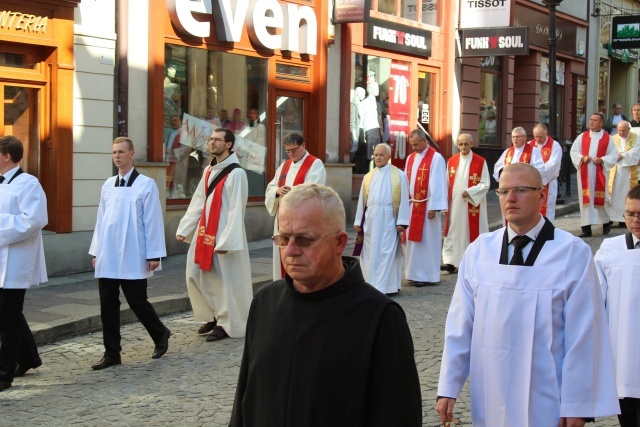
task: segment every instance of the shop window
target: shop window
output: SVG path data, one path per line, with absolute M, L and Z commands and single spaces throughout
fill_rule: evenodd
M 378 12 L 392 15 L 396 15 L 396 7 L 400 10 L 400 16 L 406 19 L 434 26 L 438 25 L 437 14 L 438 7 L 443 4 L 443 0 L 378 0 Z
M 609 77 L 609 61 L 604 59 L 600 59 L 599 67 L 598 84 L 598 112 L 602 113 L 607 118 L 608 93 Z
M 480 92 L 479 123 L 478 127 L 479 139 L 479 144 L 493 146 L 500 146 L 500 141 L 499 132 L 501 120 L 502 107 L 500 104 L 500 91 L 502 80 L 500 72 L 501 68 L 501 57 L 481 57 Z
M 234 150 L 238 155 L 241 165 L 247 173 L 250 196 L 264 196 L 268 140 L 266 126 L 268 60 L 264 59 L 169 44 L 165 46 L 165 60 L 163 134 L 164 161 L 170 164 L 166 173 L 167 199 L 187 199 L 191 198 L 211 157 L 207 150 L 207 141 L 214 129 L 222 126 L 231 130 L 237 135 Z
M 550 77 L 549 70 L 549 58 L 542 58 L 541 69 L 541 86 L 539 112 L 539 122 L 549 126 L 550 119 L 549 114 L 549 81 Z M 550 135 L 559 140 L 561 140 L 563 135 L 561 134 L 563 127 L 563 113 L 564 99 L 562 87 L 564 86 L 565 64 L 563 61 L 556 61 L 556 111 L 557 119 L 556 128 L 560 133 L 557 135 Z
M 34 60 L 29 55 L 9 52 L 0 52 L 0 66 L 6 67 L 17 68 L 31 69 L 35 69 L 36 65 Z
M 376 145 L 382 142 L 390 144 L 392 148 L 392 161 L 404 161 L 407 154 L 407 137 L 409 133 L 410 91 L 411 72 L 409 63 L 373 56 L 354 53 L 353 58 L 351 85 L 350 123 L 351 161 L 355 164 L 353 173 L 362 174 L 367 173 L 370 169 L 373 150 Z

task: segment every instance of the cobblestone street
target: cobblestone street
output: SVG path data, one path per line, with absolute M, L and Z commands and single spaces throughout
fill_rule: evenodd
M 93 372 L 89 366 L 99 360 L 103 351 L 101 334 L 97 333 L 57 342 L 40 348 L 44 366 L 14 381 L 14 387 L 0 394 L 0 426 L 163 426 L 226 426 L 229 420 L 244 340 L 227 339 L 209 344 L 195 334 L 196 325 L 188 312 L 165 317 L 164 321 L 173 333 L 168 354 L 158 360 L 151 360 L 153 345 L 140 323 L 123 326 L 123 365 Z M 425 426 L 438 426 L 435 403 L 445 318 L 457 275 L 443 275 L 440 286 L 421 288 L 405 286 L 396 299 L 406 312 L 415 344 L 416 360 L 421 380 Z M 456 406 L 456 417 L 465 426 L 470 426 L 468 387 L 466 387 Z M 579 230 L 578 213 L 556 220 L 557 226 L 575 233 Z M 602 239 L 600 227 L 594 227 L 594 236 L 586 241 L 596 250 Z M 617 418 L 596 419 L 595 426 L 618 426 Z M 621 234 L 623 230 L 614 228 L 611 235 Z

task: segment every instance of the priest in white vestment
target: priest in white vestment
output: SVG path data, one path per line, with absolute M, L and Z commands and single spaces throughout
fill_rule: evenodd
M 298 133 L 293 132 L 286 135 L 283 141 L 283 145 L 289 158 L 278 167 L 274 177 L 268 185 L 265 194 L 265 205 L 270 215 L 275 216 L 274 225 L 274 235 L 278 230 L 278 211 L 280 199 L 290 191 L 293 186 L 308 182 L 314 182 L 324 185 L 326 180 L 326 172 L 322 161 L 318 158 L 310 154 L 305 148 L 305 142 L 303 136 Z M 282 264 L 280 258 L 280 252 L 278 247 L 273 246 L 273 260 L 272 269 L 274 281 L 282 278 Z
M 0 339 L 0 392 L 11 387 L 15 376 L 22 376 L 29 369 L 36 368 L 42 364 L 34 339 L 22 312 L 26 289 L 47 281 L 47 275 L 41 231 L 48 221 L 46 196 L 37 178 L 24 172 L 19 165 L 23 157 L 24 149 L 21 141 L 15 136 L 7 135 L 0 138 Z
M 545 197 L 540 173 L 530 165 L 514 164 L 506 168 L 500 178 L 498 193 L 501 208 L 509 226 L 481 235 L 465 252 L 446 322 L 444 347 L 438 389 L 437 410 L 443 422 L 453 418 L 455 402 L 468 376 L 470 382 L 471 416 L 474 427 L 527 427 L 584 426 L 585 418 L 609 416 L 619 411 L 604 303 L 590 247 L 569 233 L 556 228 L 540 214 L 540 206 Z
M 426 134 L 420 128 L 411 132 L 409 140 L 414 153 L 408 156 L 405 168 L 405 172 L 409 181 L 409 187 L 411 218 L 409 227 L 406 232 L 406 245 L 404 269 L 405 279 L 413 282 L 414 286 L 421 287 L 436 284 L 440 279 L 440 260 L 442 237 L 441 212 L 448 208 L 447 197 L 446 165 L 443 157 L 427 144 Z
M 590 130 L 579 135 L 575 140 L 570 152 L 572 162 L 577 169 L 576 173 L 580 207 L 582 232 L 579 237 L 588 237 L 592 235 L 591 224 L 602 224 L 604 235 L 610 233 L 610 219 L 605 207 L 609 202 L 610 196 L 607 190 L 607 178 L 609 170 L 606 166 L 616 163 L 618 154 L 613 140 L 607 132 L 603 130 L 604 118 L 601 113 L 593 113 L 590 118 L 589 124 Z
M 547 126 L 542 123 L 538 123 L 533 129 L 534 139 L 528 142 L 538 148 L 545 165 L 544 171 L 540 171 L 543 181 L 547 187 L 546 200 L 541 209 L 541 214 L 553 222 L 555 218 L 555 212 L 558 187 L 558 178 L 559 176 L 563 151 L 559 143 L 549 136 Z
M 400 238 L 401 233 L 408 227 L 410 218 L 408 181 L 404 173 L 390 163 L 391 155 L 391 149 L 389 145 L 382 143 L 374 147 L 374 162 L 376 167 L 365 176 L 360 191 L 354 225 L 356 232 L 363 234 L 362 251 L 359 257 L 364 279 L 381 292 L 387 294 L 395 294 L 400 290 L 401 286 L 403 259 Z
M 618 133 L 612 137 L 617 150 L 617 156 L 615 163 L 611 163 L 612 158 L 608 156 L 604 158 L 605 166 L 609 171 L 608 177 L 608 190 L 610 197 L 606 208 L 611 221 L 617 221 L 620 226 L 625 226 L 625 220 L 623 216 L 625 209 L 626 197 L 631 188 L 637 185 L 638 181 L 638 163 L 640 160 L 640 144 L 637 143 L 638 138 L 636 134 L 630 132 L 630 124 L 626 121 L 622 121 L 617 124 Z
M 481 234 L 489 231 L 486 201 L 486 195 L 490 187 L 490 176 L 485 159 L 471 151 L 474 142 L 470 134 L 460 134 L 457 139 L 456 144 L 460 152 L 450 158 L 447 164 L 447 175 L 449 179 L 449 206 L 442 253 L 443 263 L 441 270 L 452 272 L 457 268 L 468 245 L 472 242 Z
M 120 306 L 119 294 L 121 287 L 129 306 L 151 337 L 155 345 L 152 358 L 157 359 L 166 353 L 171 332 L 161 321 L 147 297 L 147 278 L 152 276 L 153 272 L 161 269 L 161 258 L 166 256 L 163 218 L 158 189 L 154 180 L 139 173 L 133 165 L 135 153 L 133 143 L 128 137 L 117 137 L 112 144 L 112 157 L 119 174 L 108 179 L 102 186 L 96 224 L 89 252 L 94 257 L 92 261 L 98 283 L 100 297 L 101 317 L 105 352 L 100 362 L 92 366 L 92 370 L 101 370 L 121 363 Z
M 199 335 L 207 334 L 206 341 L 217 341 L 227 337 L 238 338 L 244 336 L 249 309 L 253 295 L 250 262 L 244 222 L 248 193 L 247 177 L 244 170 L 240 168 L 236 154 L 232 151 L 235 140 L 233 132 L 227 129 L 217 128 L 209 141 L 209 150 L 216 157 L 211 165 L 207 166 L 187 211 L 180 223 L 176 232 L 178 240 L 191 242 L 187 256 L 186 275 L 188 291 L 196 322 L 207 322 L 199 328 Z
M 503 168 L 513 163 L 528 163 L 535 167 L 543 176 L 543 184 L 545 185 L 549 182 L 545 178 L 545 164 L 539 149 L 533 145 L 527 144 L 527 133 L 525 129 L 521 127 L 517 127 L 512 130 L 512 147 L 507 148 L 495 164 L 493 176 L 496 181 L 499 181 L 500 174 Z
M 595 260 L 605 301 L 615 370 L 615 376 L 621 411 L 619 418 L 621 427 L 636 427 L 640 425 L 640 336 L 638 332 L 640 327 L 640 311 L 637 306 L 640 299 L 640 287 L 637 282 L 640 275 L 640 186 L 636 185 L 626 196 L 624 215 L 628 233 L 604 240 L 595 256 Z M 622 130 L 618 127 L 618 134 Z

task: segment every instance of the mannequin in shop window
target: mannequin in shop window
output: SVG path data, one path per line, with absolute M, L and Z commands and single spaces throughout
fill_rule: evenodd
M 377 96 L 379 95 L 379 85 L 375 81 L 367 85 L 368 96 L 363 101 L 361 105 L 363 113 L 363 125 L 365 132 L 365 139 L 367 147 L 366 159 L 371 159 L 373 151 L 376 145 L 382 142 L 382 138 L 381 131 L 382 127 L 381 118 L 381 111 L 382 109 L 377 100 Z
M 350 140 L 351 144 L 350 149 L 350 161 L 354 162 L 359 146 L 366 148 L 364 138 L 363 120 L 364 118 L 361 103 L 364 99 L 366 95 L 365 89 L 361 87 L 357 87 L 354 92 L 354 96 L 352 98 L 350 108 Z

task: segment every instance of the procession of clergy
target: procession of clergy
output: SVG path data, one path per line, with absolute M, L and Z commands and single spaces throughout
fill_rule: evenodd
M 533 127 L 534 139 L 528 142 L 526 129 L 517 126 L 512 132 L 512 146 L 506 150 L 493 168 L 506 228 L 489 234 L 485 196 L 491 185 L 486 160 L 472 152 L 473 140 L 467 133 L 457 136 L 458 152 L 447 161 L 427 143 L 426 133 L 416 128 L 408 139 L 414 152 L 407 158 L 405 172 L 390 164 L 391 150 L 387 144 L 376 145 L 373 156 L 374 168 L 363 178 L 354 225 L 358 235 L 353 255 L 359 255 L 363 279 L 386 295 L 397 294 L 403 277 L 416 288 L 439 283 L 441 271 L 460 271 L 446 325 L 444 351 L 438 391 L 438 411 L 444 423 L 452 419 L 454 402 L 470 374 L 473 426 L 546 426 L 559 417 L 568 426 L 583 425 L 585 419 L 619 413 L 616 392 L 624 411 L 640 413 L 640 341 L 633 334 L 640 322 L 634 303 L 640 296 L 630 280 L 637 273 L 639 252 L 624 252 L 638 245 L 640 233 L 640 187 L 636 187 L 640 150 L 626 120 L 618 123 L 615 137 L 602 130 L 604 117 L 593 114 L 588 131 L 578 136 L 571 150 L 581 192 L 582 237 L 591 236 L 591 224 L 601 224 L 606 235 L 613 219 L 631 230 L 627 235 L 605 241 L 596 257 L 597 271 L 588 245 L 553 226 L 562 147 L 548 135 L 544 124 Z M 205 172 L 175 235 L 179 241 L 190 242 L 186 270 L 186 282 L 196 322 L 202 323 L 197 332 L 211 341 L 245 336 L 253 294 L 244 218 L 248 195 L 247 177 L 234 152 L 234 133 L 220 127 L 209 138 L 209 149 L 214 159 Z M 94 234 L 90 250 L 99 286 L 105 352 L 94 371 L 120 364 L 119 288 L 156 345 L 151 358 L 161 358 L 167 351 L 171 334 L 147 300 L 147 278 L 161 268 L 161 258 L 166 257 L 163 220 L 156 183 L 133 168 L 134 148 L 132 140 L 121 136 L 112 143 L 112 156 L 119 173 L 103 184 Z M 1 137 L 0 142 L 0 274 L 0 326 L 3 335 L 0 356 L 0 391 L 10 387 L 13 379 L 42 364 L 37 354 L 24 358 L 32 338 L 22 312 L 25 288 L 47 280 L 40 230 L 46 225 L 46 199 L 37 181 L 18 167 L 23 147 L 16 137 Z M 286 277 L 281 255 L 292 239 L 300 249 L 340 231 L 317 236 L 282 234 L 280 204 L 294 188 L 308 182 L 324 184 L 327 176 L 321 160 L 306 152 L 303 136 L 293 133 L 282 141 L 289 158 L 280 166 L 266 190 L 265 204 L 274 221 L 273 281 Z M 28 254 L 32 264 L 21 266 L 31 273 L 13 278 L 7 258 Z M 415 367 L 403 373 L 417 385 Z M 242 362 L 251 370 L 247 348 Z M 403 312 L 396 320 L 407 330 Z M 504 269 L 498 278 L 494 273 L 499 264 Z M 445 213 L 444 245 L 441 219 Z M 287 210 L 287 225 L 295 217 Z M 408 353 L 414 354 L 409 335 Z

